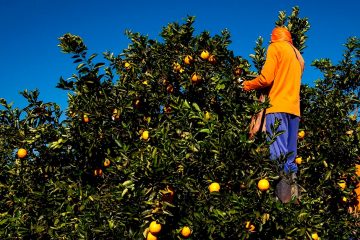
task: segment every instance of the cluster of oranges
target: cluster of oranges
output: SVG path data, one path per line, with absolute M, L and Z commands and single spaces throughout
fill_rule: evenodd
M 149 226 L 146 230 L 145 232 L 146 238 L 148 240 L 157 240 L 157 236 L 158 236 L 162 228 L 162 225 L 156 221 L 152 221 Z M 174 191 L 168 187 L 167 188 L 167 189 L 162 191 L 164 201 L 172 202 L 172 198 L 174 197 Z M 262 191 L 267 191 L 270 187 L 269 181 L 265 179 L 261 179 L 258 183 L 258 189 Z M 188 238 L 192 233 L 192 231 L 190 227 L 186 226 L 183 226 L 179 232 L 182 237 L 184 238 Z M 221 187 L 219 183 L 217 182 L 212 182 L 208 187 L 208 189 L 210 193 L 214 193 L 219 192 Z M 245 224 L 245 229 L 246 229 L 250 232 L 254 232 L 255 230 L 255 226 L 249 221 L 248 220 Z
M 205 61 L 207 61 L 212 64 L 215 64 L 217 61 L 216 56 L 212 54 L 207 50 L 203 50 L 200 54 L 200 58 Z M 191 83 L 195 84 L 201 81 L 202 80 L 202 76 L 199 73 L 195 72 L 191 75 L 190 79 Z M 185 71 L 181 64 L 177 62 L 174 62 L 173 65 L 173 70 L 176 72 L 182 73 Z M 187 65 L 191 65 L 194 61 L 194 60 L 193 56 L 189 55 L 186 55 L 183 60 L 184 64 Z
M 162 225 L 156 221 L 152 221 L 149 226 L 146 235 L 146 239 L 149 240 L 157 240 L 157 237 L 160 232 L 162 228 Z M 184 238 L 188 238 L 191 234 L 192 231 L 191 231 L 190 227 L 186 226 L 184 226 L 180 231 L 181 236 Z
M 270 184 L 268 180 L 263 178 L 259 180 L 257 186 L 259 190 L 263 192 L 267 191 L 270 187 Z M 215 192 L 219 192 L 221 187 L 220 188 L 220 184 L 216 182 L 212 182 L 209 186 L 208 188 L 210 192 L 211 193 Z M 247 221 L 245 225 L 245 227 L 248 231 L 253 232 L 255 231 L 255 226 L 249 221 Z
M 298 138 L 299 140 L 303 140 L 305 136 L 305 132 L 306 131 L 302 130 L 298 132 Z M 298 165 L 302 164 L 302 158 L 301 156 L 297 156 L 295 159 L 295 163 Z

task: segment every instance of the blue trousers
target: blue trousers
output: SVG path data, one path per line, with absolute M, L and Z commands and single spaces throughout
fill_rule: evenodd
M 270 136 L 274 134 L 271 129 L 275 122 L 275 119 L 277 119 L 281 122 L 279 126 L 275 131 L 285 131 L 281 135 L 276 138 L 274 142 L 270 146 L 270 159 L 273 160 L 279 159 L 281 156 L 285 156 L 289 154 L 284 164 L 284 173 L 296 173 L 298 170 L 297 164 L 295 163 L 295 159 L 297 155 L 297 141 L 299 126 L 300 118 L 294 115 L 286 113 L 270 113 L 266 115 L 266 130 Z

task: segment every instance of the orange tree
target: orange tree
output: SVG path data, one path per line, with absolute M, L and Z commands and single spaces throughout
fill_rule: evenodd
M 340 239 L 345 235 L 352 235 L 351 231 L 341 234 L 340 229 L 355 225 L 359 228 L 359 219 L 348 219 L 347 210 L 352 211 L 355 205 L 359 206 L 359 198 L 354 191 L 358 182 L 355 173 L 355 167 L 359 162 L 359 147 L 360 127 L 358 119 L 360 99 L 360 40 L 356 37 L 350 37 L 346 43 L 343 58 L 336 66 L 328 59 L 321 59 L 313 61 L 312 65 L 319 69 L 324 74 L 323 78 L 315 82 L 316 88 L 302 87 L 303 118 L 300 126 L 305 133 L 304 139 L 300 141 L 299 154 L 305 162 L 300 172 L 301 182 L 308 190 L 305 194 L 319 204 L 311 205 L 309 210 L 314 213 L 309 216 L 314 222 L 326 232 L 328 236 L 333 236 Z M 342 225 L 332 225 L 332 221 L 340 221 Z
M 247 239 L 310 238 L 314 233 L 323 238 L 344 238 L 358 235 L 356 218 L 346 210 L 357 199 L 353 191 L 357 180 L 353 170 L 358 152 L 358 121 L 348 117 L 358 103 L 358 70 L 358 40 L 353 38 L 344 61 L 337 67 L 322 59 L 313 63 L 325 73 L 340 77 L 327 77 L 314 88 L 304 86 L 302 90 L 305 138 L 300 142 L 299 155 L 304 159 L 298 176 L 303 190 L 300 204 L 282 204 L 274 198 L 274 186 L 278 180 L 278 165 L 268 160 L 268 145 L 265 133 L 259 133 L 252 141 L 248 137 L 248 127 L 251 116 L 267 106 L 267 102 L 259 103 L 256 95 L 242 92 L 237 83 L 239 77 L 245 78 L 254 74 L 248 61 L 229 50 L 230 35 L 227 29 L 212 37 L 207 31 L 194 35 L 194 17 L 189 17 L 184 24 L 172 23 L 163 28 L 161 33 L 162 41 L 153 40 L 138 33 L 126 32 L 132 43 L 119 56 L 109 52 L 103 54 L 108 63 L 95 63 L 96 54 L 89 55 L 87 48 L 80 37 L 70 34 L 60 37 L 61 51 L 72 55 L 77 71 L 70 79 L 60 79 L 58 87 L 69 91 L 65 121 L 58 121 L 61 114 L 58 105 L 38 100 L 38 91 L 22 92 L 30 104 L 21 111 L 2 100 L 0 150 L 2 163 L 0 189 L 0 234 L 1 238 L 56 239 L 151 239 Z M 309 26 L 306 18 L 299 18 L 299 9 L 295 7 L 290 16 L 281 11 L 275 25 L 286 25 L 292 32 L 296 46 L 301 50 L 305 49 L 306 32 Z M 259 38 L 252 58 L 256 69 L 260 71 L 265 55 L 265 51 Z M 22 159 L 15 154 L 20 147 L 26 149 L 28 154 Z M 266 179 L 270 184 L 269 190 L 265 184 L 258 189 L 257 185 L 260 179 Z M 339 189 L 338 180 L 346 180 L 345 190 Z M 335 84 L 325 91 L 328 81 Z M 339 84 L 348 76 L 347 84 Z M 346 134 L 347 130 L 354 130 L 352 135 Z M 328 110 L 334 103 L 337 108 Z

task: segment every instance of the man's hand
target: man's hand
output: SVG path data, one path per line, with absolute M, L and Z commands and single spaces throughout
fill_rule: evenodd
M 240 78 L 239 77 L 236 81 L 236 82 L 240 87 L 241 89 L 243 86 L 243 84 L 244 80 Z
M 242 88 L 244 91 L 248 91 L 252 90 L 248 84 L 247 85 L 248 81 L 244 81 L 242 84 Z
M 239 77 L 236 81 L 237 85 L 238 83 L 239 88 L 245 91 L 248 91 L 253 90 L 253 88 L 252 90 L 248 84 L 248 81 L 244 80 L 240 78 Z

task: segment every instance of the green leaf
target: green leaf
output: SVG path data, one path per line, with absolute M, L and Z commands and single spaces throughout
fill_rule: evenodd
M 85 66 L 87 64 L 83 63 L 81 63 L 77 66 L 76 70 L 78 70 Z

